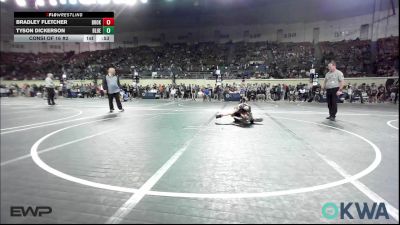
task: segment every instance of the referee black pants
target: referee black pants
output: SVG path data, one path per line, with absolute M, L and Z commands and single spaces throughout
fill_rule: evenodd
M 120 99 L 120 94 L 118 91 L 117 93 L 113 93 L 113 94 L 108 93 L 109 106 L 110 110 L 114 110 L 113 99 L 114 97 L 116 100 L 117 106 L 120 111 L 122 109 L 122 105 Z
M 336 94 L 339 89 L 339 87 L 335 87 L 337 88 L 333 88 L 327 89 L 327 93 L 326 94 L 329 111 L 329 113 L 330 117 L 334 118 L 336 117 L 337 109 L 337 98 L 338 98 Z
M 54 88 L 47 88 L 46 87 L 47 91 L 48 99 L 47 97 L 48 103 L 49 105 L 53 105 L 55 104 L 54 100 L 55 92 Z

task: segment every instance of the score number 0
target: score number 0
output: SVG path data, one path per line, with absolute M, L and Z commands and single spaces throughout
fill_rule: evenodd
M 114 18 L 103 18 L 103 26 L 114 26 Z

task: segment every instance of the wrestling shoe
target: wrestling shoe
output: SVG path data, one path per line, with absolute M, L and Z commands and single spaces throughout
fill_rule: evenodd
M 263 120 L 263 118 L 254 118 L 253 121 L 256 122 L 262 122 Z

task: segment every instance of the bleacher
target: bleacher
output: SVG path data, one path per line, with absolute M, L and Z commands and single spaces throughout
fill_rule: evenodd
M 64 53 L 41 53 L 37 54 L 27 53 L 1 53 L 1 76 L 5 79 L 44 79 L 46 73 L 51 72 L 58 77 L 65 73 L 72 79 L 92 79 L 93 74 L 104 73 L 107 66 L 111 65 L 115 66 L 119 74 L 125 76 L 131 76 L 131 65 L 144 77 L 162 78 L 169 77 L 172 72 L 178 77 L 191 78 L 199 78 L 198 73 L 211 73 L 218 67 L 223 73 L 226 79 L 243 77 L 270 78 L 305 78 L 312 65 L 321 74 L 325 73 L 327 61 L 334 59 L 337 63 L 338 69 L 344 72 L 347 77 L 376 76 L 393 76 L 398 68 L 398 37 L 390 37 L 377 40 L 377 60 L 371 61 L 371 40 L 355 40 L 335 42 L 321 42 L 317 45 L 308 42 L 296 43 L 261 42 L 251 43 L 244 42 L 220 44 L 209 42 L 200 43 L 192 45 L 182 44 L 167 44 L 163 46 L 153 47 L 144 46 L 133 48 L 123 48 L 86 52 L 76 54 L 72 52 Z M 321 58 L 315 58 L 315 46 L 321 53 Z M 153 72 L 157 72 L 157 76 L 152 76 Z

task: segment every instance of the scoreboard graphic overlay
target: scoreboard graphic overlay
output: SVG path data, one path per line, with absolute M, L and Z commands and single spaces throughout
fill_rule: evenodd
M 14 12 L 14 42 L 114 42 L 114 27 L 115 23 L 114 18 L 114 12 Z

